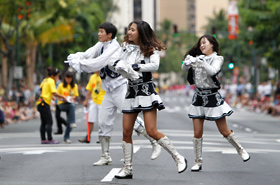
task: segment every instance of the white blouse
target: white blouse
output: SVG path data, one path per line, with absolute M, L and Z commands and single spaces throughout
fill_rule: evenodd
M 142 72 L 152 72 L 157 71 L 159 66 L 160 60 L 159 51 L 155 50 L 153 54 L 149 57 L 145 57 L 141 51 L 139 46 L 131 44 L 126 44 L 118 50 L 110 59 L 108 63 L 111 69 L 121 74 L 126 78 L 127 78 L 134 81 L 135 80 L 141 77 L 142 77 Z M 132 64 L 138 64 L 139 68 L 140 68 L 138 72 L 132 69 Z M 142 60 L 145 60 L 144 64 L 141 63 Z M 115 66 L 115 62 L 118 61 L 119 59 L 119 61 Z
M 194 72 L 194 77 L 195 85 L 199 88 L 217 88 L 217 87 L 211 77 L 212 76 L 218 73 L 221 69 L 224 59 L 222 56 L 218 56 L 216 52 L 215 52 L 210 55 L 206 56 L 202 55 L 195 57 L 188 55 L 183 62 L 182 66 L 182 70 L 187 71 L 191 67 L 193 68 Z

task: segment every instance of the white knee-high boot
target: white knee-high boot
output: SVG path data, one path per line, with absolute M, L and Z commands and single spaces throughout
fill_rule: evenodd
M 111 137 L 105 136 L 99 136 L 100 144 L 101 144 L 102 154 L 100 160 L 92 164 L 95 166 L 100 166 L 105 165 L 112 164 L 112 157 L 111 159 L 109 150 L 110 142 Z
M 137 116 L 136 122 L 138 122 L 139 124 L 137 128 L 134 128 L 134 129 L 138 135 L 142 135 L 149 140 L 152 146 L 153 150 L 151 157 L 151 160 L 153 160 L 160 156 L 161 152 L 161 146 L 159 145 L 158 144 L 155 139 L 154 139 L 147 134 L 146 129 L 141 125 L 144 124 L 143 120 L 138 117 Z M 140 122 L 142 121 L 142 123 L 139 123 Z
M 116 175 L 115 174 L 115 178 L 122 179 L 132 179 L 133 175 L 132 161 L 133 153 L 133 144 L 129 143 L 127 143 L 124 141 L 123 140 L 122 145 L 124 157 L 124 165 L 120 172 Z
M 166 136 L 158 140 L 158 144 L 164 148 L 168 153 L 170 153 L 176 164 L 178 169 L 178 173 L 180 173 L 184 172 L 187 168 L 187 161 L 183 156 L 179 154 L 172 144 L 170 140 L 166 137 Z
M 231 145 L 236 148 L 236 149 L 238 153 L 242 158 L 244 162 L 248 161 L 250 158 L 249 154 L 248 154 L 238 141 L 236 136 L 235 135 L 233 131 L 232 131 L 230 135 L 226 137 L 226 138 Z
M 193 138 L 193 144 L 195 156 L 195 164 L 191 169 L 191 171 L 198 171 L 202 170 L 202 144 L 203 138 Z

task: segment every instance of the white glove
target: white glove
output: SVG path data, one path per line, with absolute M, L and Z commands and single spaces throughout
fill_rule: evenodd
M 81 68 L 79 60 L 73 60 L 75 59 L 72 60 L 64 61 L 64 63 L 68 63 L 70 67 L 71 67 L 76 71 L 79 73 L 83 72 L 83 70 Z
M 71 54 L 67 56 L 67 60 L 70 61 L 77 58 L 77 57 L 79 57 L 74 54 Z
M 131 65 L 129 64 L 124 64 L 124 62 L 123 61 L 119 61 L 115 67 L 116 71 L 120 74 L 125 78 L 129 79 L 133 81 L 139 78 L 140 78 L 139 73 L 133 70 Z
M 188 56 L 184 59 L 183 63 L 186 65 L 189 65 L 196 62 L 196 58 L 190 55 L 186 55 Z

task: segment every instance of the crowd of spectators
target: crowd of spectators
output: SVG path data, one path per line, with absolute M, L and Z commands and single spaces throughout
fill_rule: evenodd
M 227 101 L 229 101 L 233 107 L 238 108 L 245 108 L 245 109 L 259 113 L 264 113 L 279 117 L 280 115 L 280 86 L 279 82 L 274 83 L 274 84 L 269 81 L 265 82 L 263 82 L 258 85 L 256 89 L 256 94 L 252 93 L 252 87 L 251 83 L 243 84 L 234 84 L 228 85 L 229 87 L 230 92 L 228 96 Z
M 17 123 L 21 121 L 26 121 L 32 119 L 38 118 L 39 114 L 37 110 L 35 96 L 36 92 L 40 90 L 39 84 L 36 84 L 33 90 L 29 89 L 23 82 L 22 85 L 21 83 L 18 91 L 14 86 L 8 93 L 8 95 L 5 99 L 5 90 L 2 85 L 1 87 L 0 85 L 0 126 L 2 129 L 6 125 L 13 123 Z M 85 88 L 79 85 L 79 90 L 80 96 L 79 101 L 84 101 L 86 92 Z M 55 106 L 56 105 L 52 106 L 52 111 L 54 111 Z M 55 100 L 51 102 L 55 105 Z
M 0 127 L 3 127 L 2 128 L 7 124 L 16 123 L 20 121 L 25 121 L 39 117 L 35 106 L 34 105 L 34 92 L 25 86 L 21 86 L 18 92 L 16 88 L 12 88 L 8 94 L 8 98 L 4 98 L 5 96 L 5 92 L 4 88 L 0 85 Z

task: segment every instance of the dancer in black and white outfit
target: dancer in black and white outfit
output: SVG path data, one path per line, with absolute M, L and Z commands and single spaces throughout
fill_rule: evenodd
M 128 25 L 128 32 L 123 41 L 123 47 L 118 50 L 111 58 L 108 65 L 111 68 L 129 80 L 128 87 L 122 110 L 123 114 L 123 142 L 122 144 L 124 156 L 124 166 L 121 170 L 115 177 L 121 179 L 129 179 L 133 178 L 132 161 L 133 150 L 132 137 L 134 123 L 140 111 L 143 111 L 144 121 L 146 130 L 150 137 L 154 138 L 163 148 L 171 154 L 178 168 L 179 173 L 183 172 L 187 167 L 187 162 L 185 158 L 176 151 L 171 142 L 165 135 L 157 130 L 157 109 L 160 110 L 164 109 L 163 102 L 155 90 L 154 84 L 152 80 L 152 72 L 158 69 L 160 60 L 159 51 L 165 49 L 165 48 L 156 37 L 156 36 L 149 24 L 144 21 L 134 21 Z
M 121 110 L 127 89 L 127 79 L 124 78 L 119 74 L 109 69 L 108 65 L 108 61 L 112 54 L 120 48 L 120 46 L 115 37 L 117 29 L 112 23 L 107 22 L 100 24 L 98 35 L 99 42 L 84 52 L 78 52 L 74 54 L 70 54 L 67 58 L 69 65 L 79 72 L 87 72 L 89 73 L 99 71 L 102 83 L 102 89 L 106 91 L 100 108 L 99 115 L 99 129 L 98 133 L 101 146 L 102 154 L 100 160 L 92 164 L 95 166 L 99 166 L 111 164 L 112 160 L 109 149 L 110 147 L 110 142 L 113 131 L 113 126 L 115 122 L 117 115 L 117 109 Z M 135 123 L 135 130 L 139 136 L 140 134 L 147 138 L 151 143 L 153 150 L 151 157 L 152 160 L 156 159 L 161 153 L 161 148 L 153 138 L 149 137 L 145 129 L 143 121 L 139 116 Z
M 191 171 L 200 171 L 202 168 L 202 141 L 204 120 L 208 120 L 215 121 L 219 131 L 236 149 L 241 156 L 244 162 L 248 161 L 250 158 L 249 154 L 245 151 L 238 141 L 233 131 L 228 129 L 225 116 L 230 116 L 233 112 L 230 106 L 223 99 L 218 91 L 220 88 L 220 83 L 218 80 L 217 76 L 221 69 L 224 60 L 222 56 L 219 56 L 219 45 L 216 39 L 213 36 L 205 35 L 200 38 L 198 42 L 185 56 L 182 66 L 182 70 L 188 71 L 188 81 L 192 84 L 196 84 L 196 91 L 193 97 L 188 116 L 193 119 L 194 134 L 193 143 L 195 155 L 195 165 L 191 169 Z

